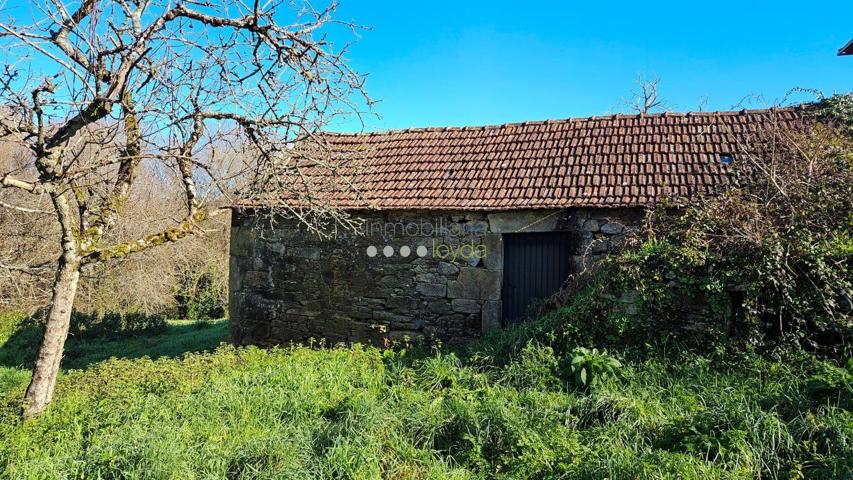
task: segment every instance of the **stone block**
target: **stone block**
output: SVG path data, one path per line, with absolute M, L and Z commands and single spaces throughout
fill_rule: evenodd
M 480 313 L 480 304 L 477 300 L 463 299 L 453 299 L 451 302 L 451 306 L 453 311 L 461 313 Z
M 449 301 L 443 300 L 435 300 L 427 303 L 427 311 L 431 313 L 440 314 L 444 314 L 449 313 L 453 310 Z
M 292 247 L 287 250 L 289 255 L 294 257 L 315 260 L 319 259 L 321 256 L 321 250 L 317 247 Z
M 456 274 L 459 270 L 459 268 L 451 263 L 441 261 L 438 266 L 438 270 L 441 275 L 452 275 Z
M 481 300 L 489 299 L 494 300 L 500 299 L 501 283 L 501 272 L 482 268 L 461 267 L 459 276 L 456 280 L 448 282 L 447 291 L 448 298 L 455 298 Z
M 421 283 L 441 283 L 436 275 L 431 273 L 424 273 L 415 275 L 415 281 Z
M 392 295 L 386 300 L 386 304 L 388 308 L 406 311 L 413 311 L 417 309 L 418 305 L 418 300 L 412 297 L 404 296 L 398 296 Z
M 475 256 L 470 256 L 472 257 L 457 259 L 458 263 L 459 262 L 469 266 L 470 267 L 476 267 L 481 263 L 481 259 L 480 258 Z
M 438 326 L 444 331 L 452 330 L 455 327 L 457 327 L 463 323 L 465 319 L 465 315 L 457 313 L 452 314 L 443 316 L 437 319 Z
M 481 220 L 469 221 L 465 226 L 465 230 L 470 233 L 476 235 L 482 235 L 488 232 L 489 228 L 489 224 L 485 221 Z
M 321 312 L 317 310 L 311 310 L 304 308 L 296 307 L 298 308 L 290 308 L 285 311 L 286 315 L 296 315 L 308 318 L 314 318 L 320 315 Z
M 439 248 L 438 246 L 442 243 L 449 246 L 454 247 L 454 250 L 460 245 L 461 241 L 460 237 L 452 235 L 447 235 L 442 238 L 440 242 L 435 242 L 432 244 L 435 249 Z
M 513 211 L 492 213 L 488 215 L 490 230 L 493 233 L 541 232 L 555 231 L 557 223 L 560 218 L 560 211 L 556 210 L 529 210 L 527 211 Z
M 415 290 L 425 297 L 444 297 L 448 288 L 444 285 L 440 284 L 428 283 L 418 283 Z
M 482 327 L 481 316 L 478 312 L 473 314 L 468 314 L 464 321 L 465 331 L 462 335 L 469 336 L 470 334 L 477 335 L 481 332 Z
M 382 310 L 378 310 L 373 312 L 373 319 L 378 322 L 391 324 L 392 323 L 407 323 L 411 321 L 411 317 L 390 312 Z
M 489 300 L 484 302 L 481 315 L 481 332 L 486 333 L 501 328 L 502 314 L 502 305 L 500 300 Z
M 345 341 L 349 336 L 350 326 L 353 321 L 351 317 L 331 312 L 325 312 L 321 317 L 311 320 L 309 325 L 312 335 L 318 338 L 324 338 L 330 342 L 338 342 Z
M 441 332 L 439 328 L 435 326 L 425 326 L 422 330 L 423 334 L 427 337 L 429 338 L 433 338 L 438 337 Z
M 232 227 L 230 245 L 230 255 L 235 256 L 250 257 L 254 256 L 254 250 L 257 239 L 256 231 L 254 229 L 245 227 Z
M 274 341 L 281 342 L 298 341 L 304 339 L 308 334 L 308 317 L 304 317 L 299 315 L 292 315 L 286 314 L 279 318 L 272 321 L 270 335 Z
M 386 300 L 384 298 L 366 297 L 362 297 L 358 302 L 362 304 L 375 309 L 382 309 L 385 305 Z
M 601 228 L 598 220 L 594 219 L 587 219 L 583 224 L 583 230 L 587 232 L 598 232 Z
M 609 222 L 601 227 L 601 232 L 607 235 L 615 235 L 620 234 L 624 231 L 624 227 L 621 223 L 615 222 Z
M 283 256 L 287 253 L 287 248 L 285 242 L 280 242 L 265 241 L 259 242 L 259 246 L 263 248 L 258 249 L 259 254 L 270 257 Z
M 415 274 L 426 273 L 429 271 L 429 267 L 426 265 L 420 264 L 413 266 L 412 270 Z
M 373 315 L 373 310 L 363 306 L 355 305 L 350 308 L 349 311 L 350 315 L 354 318 L 363 320 L 372 319 Z
M 490 234 L 483 237 L 483 243 L 486 249 L 486 254 L 482 261 L 485 268 L 492 270 L 503 270 L 503 236 L 499 234 Z
M 263 271 L 252 270 L 244 272 L 241 282 L 242 287 L 248 289 L 262 291 L 264 291 L 270 288 L 270 277 L 267 272 Z

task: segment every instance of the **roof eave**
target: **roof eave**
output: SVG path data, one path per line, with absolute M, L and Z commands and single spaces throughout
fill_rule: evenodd
M 852 55 L 853 55 L 853 39 L 851 39 L 851 40 L 840 49 L 839 48 L 838 54 L 839 56 Z

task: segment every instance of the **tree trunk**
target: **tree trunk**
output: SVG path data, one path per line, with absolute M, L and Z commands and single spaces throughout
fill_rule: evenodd
M 62 254 L 59 260 L 53 287 L 52 300 L 46 322 L 44 334 L 34 364 L 31 382 L 26 390 L 23 414 L 24 419 L 36 416 L 44 411 L 52 399 L 63 354 L 65 342 L 69 331 L 71 315 L 80 277 L 81 261 L 78 242 L 73 229 L 73 218 L 71 214 L 71 204 L 66 193 L 52 193 L 51 197 L 61 229 Z
M 68 258 L 64 255 L 60 260 L 53 288 L 52 301 L 46 323 L 44 333 L 33 368 L 32 378 L 25 395 L 24 418 L 34 417 L 44 411 L 52 399 L 64 349 L 64 345 L 68 334 L 73 304 L 77 290 L 80 273 L 80 266 L 78 258 Z

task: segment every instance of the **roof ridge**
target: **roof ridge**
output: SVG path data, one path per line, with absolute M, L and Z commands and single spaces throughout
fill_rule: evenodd
M 434 127 L 382 133 L 374 132 L 356 136 L 327 136 L 332 153 L 341 152 L 344 163 L 340 170 L 321 163 L 308 162 L 304 175 L 322 180 L 315 185 L 343 208 L 358 208 L 351 201 L 361 201 L 348 193 L 351 186 L 382 209 L 405 208 L 476 210 L 527 208 L 616 207 L 652 205 L 670 196 L 692 198 L 697 195 L 711 194 L 734 180 L 732 162 L 737 166 L 760 139 L 762 129 L 780 124 L 798 130 L 810 126 L 807 117 L 789 108 L 774 121 L 773 109 L 631 115 L 620 114 L 572 119 L 523 122 L 496 126 Z
M 704 111 L 671 112 L 667 111 L 656 113 L 620 113 L 605 115 L 596 115 L 581 117 L 572 117 L 557 119 L 533 120 L 495 124 L 477 125 L 412 127 L 400 129 L 391 129 L 351 133 L 327 131 L 322 134 L 337 136 L 370 136 L 409 133 L 427 133 L 457 131 L 483 131 L 534 125 L 554 125 L 588 121 L 597 121 L 615 119 L 640 118 L 697 117 L 708 116 L 706 117 L 726 116 L 749 115 L 797 111 L 806 108 L 803 104 L 790 106 L 753 109 Z

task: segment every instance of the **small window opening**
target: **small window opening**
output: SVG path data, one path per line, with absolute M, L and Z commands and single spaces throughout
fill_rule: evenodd
M 728 153 L 721 153 L 719 159 L 720 163 L 727 165 L 733 163 L 734 159 L 732 154 Z

